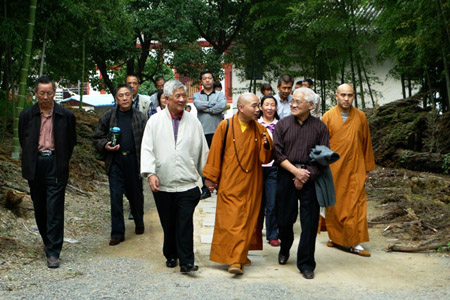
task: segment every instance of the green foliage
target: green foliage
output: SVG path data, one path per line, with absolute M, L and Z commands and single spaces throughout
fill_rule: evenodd
M 449 174 L 450 172 L 450 153 L 448 153 L 444 155 L 442 167 L 444 175 L 445 174 Z

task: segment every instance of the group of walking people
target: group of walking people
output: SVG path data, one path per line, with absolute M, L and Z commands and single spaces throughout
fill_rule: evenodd
M 198 202 L 217 190 L 216 214 L 210 259 L 215 262 L 228 265 L 228 273 L 244 274 L 244 265 L 252 264 L 247 254 L 251 250 L 263 250 L 262 236 L 264 215 L 267 241 L 272 247 L 279 247 L 278 263 L 285 266 L 288 262 L 294 239 L 293 227 L 300 213 L 301 234 L 297 252 L 296 265 L 305 279 L 313 279 L 316 265 L 314 254 L 319 221 L 322 182 L 332 191 L 325 213 L 325 220 L 330 239 L 327 245 L 368 257 L 371 253 L 360 244 L 369 240 L 366 213 L 366 198 L 364 186 L 369 174 L 375 167 L 368 123 L 364 113 L 353 106 L 354 90 L 349 84 L 339 85 L 336 94 L 337 105 L 320 118 L 318 108 L 319 98 L 312 89 L 312 81 L 292 91 L 294 83 L 292 76 L 285 74 L 280 76 L 277 86 L 278 94 L 273 93 L 270 85 L 262 85 L 262 99 L 251 93 L 244 93 L 237 99 L 237 113 L 228 119 L 223 119 L 223 113 L 227 108 L 226 98 L 223 92 L 214 89 L 214 75 L 207 70 L 199 74 L 203 89 L 192 97 L 197 116 L 185 110 L 187 103 L 187 88 L 180 81 L 161 78 L 155 83 L 159 91 L 150 97 L 139 95 L 139 76 L 127 75 L 126 83 L 116 87 L 114 94 L 116 105 L 101 116 L 93 138 L 94 146 L 105 160 L 105 166 L 109 179 L 111 203 L 111 234 L 109 245 L 116 246 L 125 240 L 125 226 L 123 212 L 123 194 L 128 198 L 136 234 L 144 234 L 143 178 L 147 181 L 152 191 L 164 235 L 163 251 L 168 269 L 179 265 L 181 273 L 195 272 L 200 268 L 195 264 L 193 215 Z M 19 138 L 23 149 L 22 162 L 23 176 L 29 180 L 31 196 L 34 204 L 36 221 L 44 243 L 48 267 L 53 268 L 59 267 L 63 236 L 64 191 L 68 176 L 68 165 L 76 140 L 74 114 L 54 102 L 55 83 L 44 75 L 38 79 L 35 90 L 38 103 L 21 113 L 19 124 Z M 340 158 L 330 165 L 330 176 L 328 167 L 311 158 L 312 151 L 317 151 L 319 146 Z M 203 188 L 196 186 L 202 176 Z

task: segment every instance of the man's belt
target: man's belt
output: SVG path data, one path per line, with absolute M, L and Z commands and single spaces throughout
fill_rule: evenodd
M 54 151 L 50 150 L 42 150 L 44 151 L 39 151 L 38 154 L 39 156 L 46 157 L 52 156 L 54 153 Z
M 132 154 L 134 154 L 134 152 L 130 151 L 120 151 L 119 153 L 123 156 L 128 156 Z

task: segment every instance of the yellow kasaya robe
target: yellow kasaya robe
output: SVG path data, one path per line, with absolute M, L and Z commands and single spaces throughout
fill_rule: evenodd
M 262 250 L 262 231 L 256 232 L 256 228 L 261 205 L 263 183 L 262 178 L 262 169 L 261 164 L 269 163 L 272 159 L 272 153 L 273 143 L 266 129 L 256 121 L 251 121 L 243 133 L 236 114 L 229 122 L 229 126 L 223 160 L 221 156 L 227 123 L 226 119 L 221 122 L 215 132 L 206 164 L 203 170 L 203 175 L 208 179 L 219 184 L 218 188 L 216 212 L 214 232 L 211 250 L 210 260 L 220 263 L 227 264 L 239 263 L 244 264 L 250 263 L 247 257 L 249 250 Z M 263 145 L 262 133 L 266 134 L 270 147 L 266 150 Z M 238 157 L 242 167 L 239 166 Z
M 337 244 L 343 246 L 354 246 L 363 242 L 369 241 L 367 217 L 367 201 L 365 189 L 365 184 L 366 172 L 376 169 L 370 134 L 369 125 L 364 112 L 352 107 L 344 124 L 339 107 L 335 106 L 324 115 L 322 120 L 328 128 L 330 139 L 330 148 L 335 152 L 339 153 L 341 158 L 330 166 L 333 178 L 336 194 L 336 204 L 326 210 L 326 225 L 330 239 Z

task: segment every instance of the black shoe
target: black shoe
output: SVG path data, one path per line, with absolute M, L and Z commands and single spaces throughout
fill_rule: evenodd
M 51 256 L 47 258 L 47 262 L 48 268 L 58 268 L 60 266 L 60 262 L 59 258 L 52 256 Z
M 207 190 L 204 190 L 201 195 L 200 198 L 201 199 L 203 200 L 204 199 L 211 197 L 211 193 Z
M 305 279 L 313 279 L 314 277 L 314 271 L 309 270 L 308 270 L 301 271 L 302 274 Z
M 180 272 L 183 273 L 188 273 L 192 271 L 196 271 L 200 268 L 197 265 L 187 264 L 188 265 L 184 265 L 180 266 Z
M 278 256 L 278 263 L 282 265 L 285 265 L 287 262 L 289 258 L 289 254 L 285 255 L 284 255 L 280 252 Z
M 145 229 L 144 225 L 140 226 L 136 226 L 135 229 L 135 234 L 138 235 L 142 235 L 144 233 Z
M 131 211 L 128 217 L 128 220 L 133 220 L 134 218 L 133 214 L 132 215 Z
M 171 268 L 173 268 L 177 266 L 177 260 L 172 258 L 171 259 L 167 259 L 166 263 L 166 267 Z
M 109 242 L 110 247 L 111 246 L 114 246 L 119 244 L 124 241 L 124 238 L 111 238 Z

